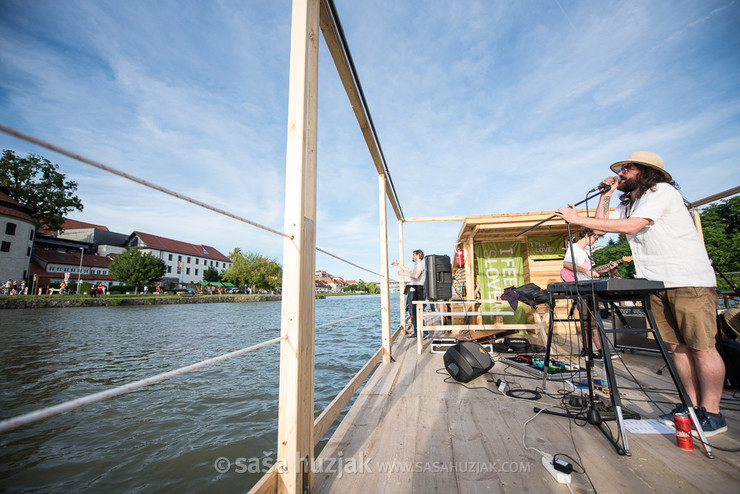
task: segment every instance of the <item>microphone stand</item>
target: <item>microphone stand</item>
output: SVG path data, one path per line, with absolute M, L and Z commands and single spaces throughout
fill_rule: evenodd
M 521 231 L 514 236 L 517 237 L 545 223 L 559 216 L 554 214 L 549 217 Z M 593 195 L 588 196 L 584 199 L 578 203 L 574 204 L 574 207 L 579 205 L 601 195 L 602 193 L 600 190 L 595 192 Z
M 612 436 L 610 431 L 605 428 L 601 415 L 596 407 L 596 398 L 594 390 L 594 382 L 592 372 L 594 366 L 593 355 L 593 339 L 590 312 L 585 299 L 579 289 L 578 274 L 573 246 L 573 242 L 570 227 L 570 223 L 566 222 L 574 276 L 573 284 L 575 295 L 575 302 L 577 307 L 586 363 L 586 369 L 588 388 L 588 408 L 586 416 L 587 423 L 597 426 L 612 444 L 620 455 L 631 455 L 626 449 L 620 446 Z M 552 339 L 552 328 L 548 335 L 545 358 L 543 365 L 543 389 L 546 388 L 547 377 Z M 579 414 L 563 413 L 543 408 L 542 413 L 570 418 L 582 418 Z M 559 216 L 554 214 L 549 217 L 521 231 L 514 236 L 517 237 Z M 591 196 L 589 191 L 586 198 L 574 205 L 574 207 L 603 194 L 601 190 L 596 190 Z M 596 298 L 591 285 L 592 310 L 597 312 Z M 598 328 L 598 321 L 597 326 L 602 345 L 608 344 L 604 337 L 602 328 Z M 551 321 L 553 316 L 554 300 L 550 297 Z M 613 385 L 610 379 L 609 384 L 610 394 L 613 398 Z M 535 407 L 534 412 L 540 412 L 539 408 Z M 604 358 L 610 358 L 607 351 Z M 622 420 L 616 416 L 615 420 Z M 586 314 L 584 318 L 584 308 Z

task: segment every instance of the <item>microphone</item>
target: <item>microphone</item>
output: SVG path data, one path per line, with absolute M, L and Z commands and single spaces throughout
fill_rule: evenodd
M 611 185 L 604 183 L 602 183 L 588 191 L 588 193 L 599 191 L 603 193 L 611 189 Z

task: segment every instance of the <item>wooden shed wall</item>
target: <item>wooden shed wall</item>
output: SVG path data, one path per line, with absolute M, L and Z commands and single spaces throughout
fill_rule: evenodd
M 555 235 L 562 236 L 565 241 L 568 234 L 567 224 L 559 218 L 552 219 L 541 225 L 517 237 L 518 233 L 550 217 L 553 212 L 523 213 L 466 217 L 458 236 L 457 243 L 463 248 L 465 255 L 465 276 L 467 293 L 474 293 L 475 288 L 474 257 L 474 244 L 488 242 L 521 241 L 525 283 L 533 283 L 545 289 L 549 283 L 562 281 L 560 274 L 562 259 L 546 260 L 533 260 L 529 250 L 528 238 Z M 557 319 L 566 318 L 569 306 L 566 301 L 559 301 L 555 313 Z M 573 331 L 575 326 L 556 322 L 555 331 L 559 333 Z M 538 307 L 538 312 L 544 317 L 546 309 L 544 304 Z M 575 234 L 579 227 L 571 226 L 571 234 Z M 529 313 L 528 322 L 534 317 Z M 578 210 L 582 214 L 586 214 L 586 210 Z

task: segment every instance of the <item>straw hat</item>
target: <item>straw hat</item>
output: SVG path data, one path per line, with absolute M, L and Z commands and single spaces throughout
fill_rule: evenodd
M 639 151 L 633 153 L 629 156 L 628 160 L 616 162 L 610 166 L 611 169 L 614 173 L 619 174 L 622 166 L 630 163 L 634 163 L 652 168 L 660 171 L 666 176 L 668 180 L 672 180 L 671 174 L 664 170 L 664 163 L 662 158 L 658 155 L 654 153 L 645 151 Z

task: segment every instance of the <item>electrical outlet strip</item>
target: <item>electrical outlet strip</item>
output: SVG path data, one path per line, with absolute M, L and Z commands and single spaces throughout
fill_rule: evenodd
M 546 454 L 542 456 L 542 463 L 543 465 L 558 483 L 565 484 L 569 484 L 571 481 L 571 475 L 557 470 L 554 468 L 553 461 L 553 457 Z

